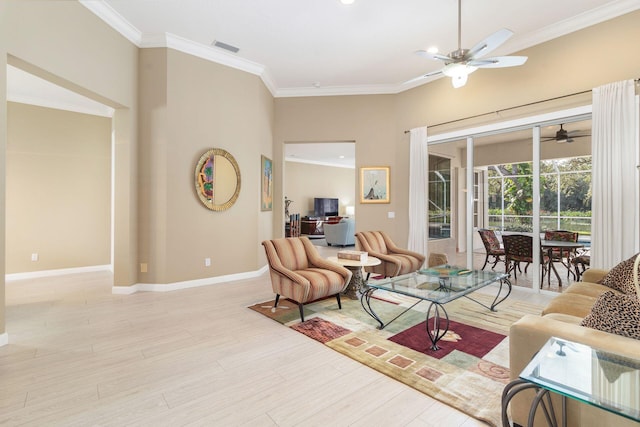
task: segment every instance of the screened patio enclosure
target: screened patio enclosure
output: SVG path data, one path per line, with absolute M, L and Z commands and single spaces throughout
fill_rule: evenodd
M 467 268 L 481 268 L 484 257 L 477 257 L 474 266 L 474 253 L 483 254 L 484 248 L 477 232 L 477 228 L 491 228 L 505 233 L 514 232 L 538 235 L 546 230 L 568 229 L 580 233 L 580 239 L 588 243 L 590 239 L 591 205 L 591 137 L 587 136 L 591 128 L 589 105 L 559 112 L 483 126 L 429 137 L 429 251 L 455 253 L 460 264 L 464 258 Z M 540 288 L 539 239 L 534 239 L 534 262 L 529 268 L 532 289 Z M 550 139 L 561 125 L 570 132 L 581 131 L 586 135 L 569 142 Z
M 565 230 L 578 233 L 580 241 L 589 244 L 591 235 L 591 156 L 546 160 L 540 160 L 540 230 Z M 487 228 L 501 231 L 522 232 L 533 232 L 532 199 L 533 201 L 532 187 L 533 179 L 531 162 L 495 165 L 486 167 Z

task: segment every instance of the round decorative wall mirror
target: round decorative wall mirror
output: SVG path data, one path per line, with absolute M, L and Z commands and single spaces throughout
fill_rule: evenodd
M 199 198 L 206 208 L 216 211 L 222 211 L 230 208 L 238 198 L 241 186 L 241 179 L 239 167 L 235 159 L 230 153 L 223 149 L 214 148 L 208 151 L 200 157 L 195 170 L 195 187 Z

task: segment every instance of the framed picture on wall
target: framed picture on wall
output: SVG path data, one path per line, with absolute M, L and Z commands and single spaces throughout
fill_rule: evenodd
M 360 203 L 390 203 L 389 184 L 390 167 L 362 167 L 360 170 Z
M 261 158 L 261 211 L 272 211 L 273 205 L 273 169 L 272 160 L 262 155 Z

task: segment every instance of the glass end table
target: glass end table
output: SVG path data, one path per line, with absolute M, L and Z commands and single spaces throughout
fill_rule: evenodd
M 509 426 L 507 407 L 511 399 L 519 392 L 526 389 L 538 390 L 531 406 L 527 425 L 532 425 L 538 408 L 541 407 L 549 425 L 556 426 L 557 422 L 549 392 L 557 393 L 562 396 L 562 404 L 561 425 L 566 426 L 566 410 L 565 406 L 567 397 L 602 409 L 632 420 L 640 422 L 640 400 L 638 396 L 637 386 L 640 382 L 640 359 L 631 358 L 559 338 L 551 337 L 516 379 L 505 387 L 502 397 L 502 418 L 503 426 Z

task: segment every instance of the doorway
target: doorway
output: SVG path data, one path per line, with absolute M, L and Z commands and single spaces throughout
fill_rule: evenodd
M 58 86 L 15 67 L 7 65 L 7 166 L 6 257 L 6 272 L 9 278 L 77 271 L 103 269 L 112 271 L 113 257 L 112 193 L 113 185 L 112 128 L 113 109 Z

